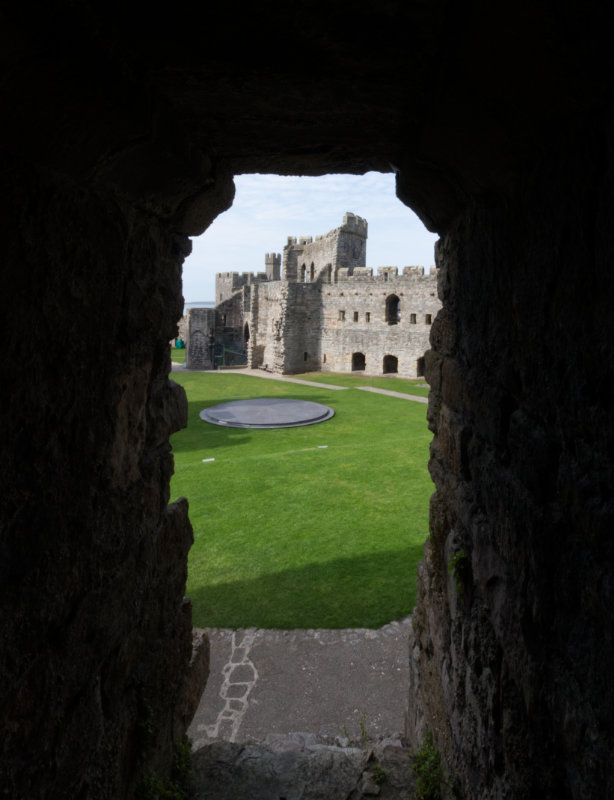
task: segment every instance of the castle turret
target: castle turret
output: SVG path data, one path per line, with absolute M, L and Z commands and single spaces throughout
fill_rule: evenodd
M 272 281 L 280 280 L 281 274 L 281 254 L 271 253 L 265 253 L 265 268 L 267 280 Z

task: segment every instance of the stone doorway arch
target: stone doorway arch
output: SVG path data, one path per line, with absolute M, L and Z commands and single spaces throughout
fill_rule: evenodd
M 398 357 L 389 354 L 384 356 L 383 361 L 383 374 L 391 374 L 398 373 Z
M 356 352 L 352 354 L 352 371 L 364 371 L 366 367 L 366 361 L 365 354 L 361 352 Z

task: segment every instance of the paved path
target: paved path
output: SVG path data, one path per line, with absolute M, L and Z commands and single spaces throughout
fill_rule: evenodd
M 329 743 L 345 739 L 360 742 L 364 734 L 371 740 L 386 738 L 399 741 L 403 733 L 409 678 L 408 636 L 411 617 L 376 629 L 247 630 L 207 629 L 211 644 L 211 673 L 198 709 L 188 733 L 196 749 L 218 739 L 234 742 L 252 742 L 300 731 L 314 734 L 318 742 Z
M 309 381 L 275 373 L 271 373 L 263 370 L 246 368 L 229 370 L 202 370 L 212 374 L 226 374 L 231 373 L 245 375 L 298 384 L 312 387 L 317 386 L 331 390 L 347 390 L 349 387 L 340 386 L 317 381 Z M 372 387 L 364 387 L 358 386 L 353 388 L 365 391 L 395 397 L 422 403 L 428 403 L 428 398 L 389 390 Z M 185 370 L 182 364 L 172 363 L 172 371 Z
M 410 395 L 403 393 L 372 387 L 355 387 L 358 389 L 364 391 L 390 396 L 422 403 L 428 404 L 428 398 L 420 396 Z

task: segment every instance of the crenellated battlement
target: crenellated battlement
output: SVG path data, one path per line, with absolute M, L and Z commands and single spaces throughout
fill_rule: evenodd
M 341 226 L 322 235 L 297 237 L 289 236 L 284 248 L 283 263 L 281 254 L 269 251 L 265 255 L 265 273 L 227 272 L 216 274 L 216 301 L 226 299 L 243 287 L 261 283 L 282 280 L 300 283 L 352 281 L 363 284 L 405 283 L 419 279 L 428 279 L 436 274 L 436 267 L 431 267 L 427 270 L 421 266 L 406 266 L 401 269 L 395 266 L 383 266 L 375 268 L 365 267 L 368 224 L 365 219 L 351 212 L 345 212 Z
M 344 214 L 342 228 L 344 229 L 363 236 L 366 238 L 368 234 L 368 225 L 367 220 L 351 212 L 347 212 Z
M 265 365 L 274 371 L 291 372 L 318 370 L 346 372 L 367 369 L 375 373 L 395 373 L 405 377 L 423 376 L 431 326 L 440 308 L 436 269 L 413 265 L 402 267 L 392 266 L 366 267 L 367 221 L 348 211 L 341 226 L 318 236 L 288 237 L 282 254 L 268 251 L 265 255 L 266 273 L 219 273 L 216 283 L 218 326 L 227 341 L 233 340 L 239 349 L 247 345 L 248 363 L 253 367 Z
M 383 283 L 408 283 L 419 279 L 436 280 L 437 272 L 435 267 L 431 267 L 427 272 L 424 267 L 418 266 L 407 266 L 402 268 L 402 273 L 399 273 L 399 267 L 393 267 L 385 266 L 376 268 L 377 272 L 374 275 L 374 269 L 370 267 L 355 267 L 352 273 L 348 268 L 339 268 L 336 273 L 337 281 L 352 281 L 364 283 L 369 282 L 376 284 Z
M 216 279 L 233 280 L 238 286 L 265 280 L 266 280 L 266 272 L 260 272 L 256 273 L 250 272 L 223 272 L 221 273 L 216 273 Z

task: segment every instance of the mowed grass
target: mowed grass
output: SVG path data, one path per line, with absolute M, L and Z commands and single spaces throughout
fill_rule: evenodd
M 176 471 L 171 483 L 172 497 L 188 496 L 195 539 L 189 558 L 188 593 L 192 600 L 194 625 L 209 627 L 311 628 L 316 627 L 375 627 L 408 614 L 415 603 L 417 567 L 428 532 L 428 500 L 433 488 L 427 469 L 429 434 L 426 424 L 426 404 L 351 389 L 337 391 L 227 373 L 176 373 L 172 376 L 186 388 L 189 404 L 189 426 L 172 437 Z M 263 396 L 306 399 L 332 406 L 336 415 L 327 422 L 301 428 L 261 430 L 223 428 L 203 422 L 198 413 L 207 406 L 226 401 Z
M 179 349 L 172 346 L 171 349 L 171 361 L 175 363 L 185 363 L 186 352 L 184 347 Z
M 312 372 L 291 376 L 316 383 L 323 383 L 353 388 L 364 386 L 378 388 L 416 396 L 428 397 L 429 388 L 424 379 L 409 379 L 390 376 L 370 376 L 360 372 L 351 374 L 327 372 Z

